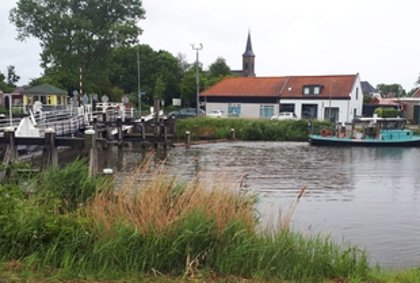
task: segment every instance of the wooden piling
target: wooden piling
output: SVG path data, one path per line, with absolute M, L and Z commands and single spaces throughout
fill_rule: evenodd
M 117 122 L 118 137 L 118 141 L 121 143 L 123 139 L 122 121 L 121 117 L 118 117 Z
M 89 169 L 88 173 L 90 177 L 93 177 L 97 175 L 98 171 L 98 152 L 96 142 L 96 134 L 94 130 L 93 129 L 89 129 L 85 131 L 85 149 L 88 150 L 89 154 Z
M 45 144 L 44 146 L 42 158 L 43 162 L 42 163 L 44 168 L 54 167 L 54 168 L 58 167 L 58 156 L 55 139 L 56 135 L 55 131 L 51 128 L 47 128 L 45 131 Z
M 4 136 L 5 138 L 8 142 L 3 160 L 3 164 L 8 164 L 11 162 L 16 160 L 18 156 L 15 138 L 15 131 L 13 127 L 7 127 L 4 131 Z
M 185 140 L 186 148 L 189 148 L 190 147 L 191 139 L 191 135 L 190 131 L 186 131 L 185 134 Z
M 232 128 L 230 130 L 230 138 L 233 140 L 237 139 L 236 138 L 235 134 L 235 130 L 236 129 Z

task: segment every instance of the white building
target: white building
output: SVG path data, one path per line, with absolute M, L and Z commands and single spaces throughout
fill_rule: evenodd
M 330 120 L 334 122 L 351 122 L 354 117 L 362 115 L 363 96 L 359 74 L 351 75 L 296 76 L 276 77 L 236 77 L 226 78 L 200 94 L 201 101 L 205 103 L 206 112 L 220 109 L 232 117 L 255 118 L 268 118 L 279 112 L 294 112 L 298 118 L 307 119 Z

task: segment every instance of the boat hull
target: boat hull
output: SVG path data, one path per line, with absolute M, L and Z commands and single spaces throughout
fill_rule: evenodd
M 391 140 L 369 139 L 362 139 L 342 138 L 334 137 L 336 136 L 330 137 L 324 137 L 320 135 L 309 135 L 309 141 L 311 145 L 322 146 L 355 146 L 378 147 L 420 147 L 420 136 L 414 136 L 410 139 L 398 140 Z

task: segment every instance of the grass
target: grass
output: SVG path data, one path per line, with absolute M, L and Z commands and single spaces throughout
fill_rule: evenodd
M 185 135 L 185 131 L 191 131 L 191 139 L 225 139 L 230 137 L 230 129 L 235 129 L 236 138 L 243 140 L 256 141 L 305 141 L 308 139 L 309 129 L 307 120 L 292 120 L 274 121 L 262 119 L 250 119 L 228 118 L 219 119 L 204 117 L 198 117 L 200 118 L 181 119 L 177 121 L 177 128 L 176 135 L 178 139 L 183 139 Z M 330 129 L 333 125 L 329 122 L 315 121 L 311 121 L 312 126 L 317 129 L 325 127 Z
M 253 281 L 320 282 L 340 279 L 355 282 L 361 282 L 374 278 L 381 280 L 379 275 L 374 276 L 367 262 L 365 253 L 352 246 L 339 247 L 329 239 L 316 236 L 307 238 L 291 231 L 287 227 L 276 232 L 257 232 L 258 220 L 254 207 L 257 200 L 254 196 L 240 194 L 219 179 L 212 187 L 194 180 L 186 184 L 181 184 L 174 178 L 156 174 L 151 182 L 136 183 L 139 171 L 134 172 L 117 190 L 112 189 L 112 179 L 92 179 L 87 176 L 87 167 L 81 160 L 60 170 L 46 172 L 34 180 L 32 190 L 24 191 L 15 185 L 1 185 L 0 191 L 0 277 L 9 280 L 34 281 L 86 280 L 105 281 L 114 280 L 135 281 L 140 279 L 154 281 L 188 280 L 229 282 L 247 280 Z

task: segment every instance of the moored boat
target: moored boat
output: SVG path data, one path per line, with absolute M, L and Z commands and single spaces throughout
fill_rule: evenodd
M 371 118 L 359 118 L 354 120 L 353 123 L 342 127 L 334 132 L 330 130 L 321 129 L 318 134 L 309 134 L 309 141 L 311 145 L 336 146 L 394 146 L 403 147 L 420 146 L 420 135 L 415 135 L 412 130 L 405 128 L 406 120 L 400 117 L 394 118 L 380 118 L 375 117 Z

